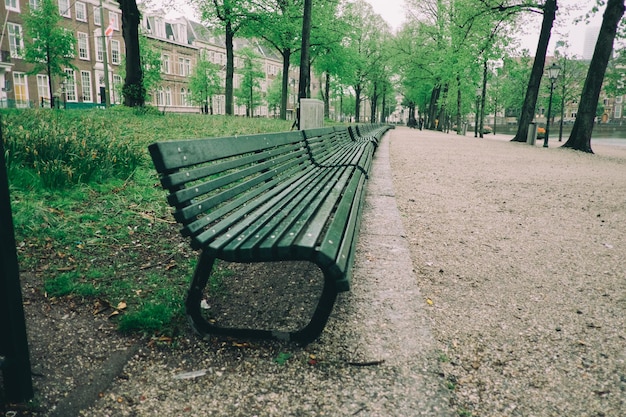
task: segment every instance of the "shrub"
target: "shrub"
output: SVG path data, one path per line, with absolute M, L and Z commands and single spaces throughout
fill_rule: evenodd
M 126 178 L 134 171 L 144 158 L 145 152 L 132 142 L 129 137 L 121 134 L 119 126 L 93 113 L 80 112 L 80 117 L 76 117 L 76 112 L 62 112 L 45 109 L 37 109 L 7 113 L 3 119 L 4 142 L 9 166 L 13 168 L 17 167 L 33 170 L 45 186 L 52 189 L 66 187 L 73 184 L 96 181 L 111 177 L 118 178 Z

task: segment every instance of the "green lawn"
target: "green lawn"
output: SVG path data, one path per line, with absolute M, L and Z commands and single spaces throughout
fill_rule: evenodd
M 1 112 L 4 144 L 7 155 L 14 222 L 21 272 L 35 274 L 48 297 L 80 296 L 93 301 L 95 307 L 112 312 L 119 307 L 116 317 L 121 330 L 171 333 L 182 320 L 184 297 L 197 256 L 178 232 L 178 226 L 174 223 L 147 152 L 147 145 L 158 140 L 228 136 L 290 130 L 291 122 L 267 119 L 251 119 L 221 116 L 162 114 L 155 112 L 138 113 L 130 109 L 116 108 L 111 110 L 77 111 L 34 110 Z

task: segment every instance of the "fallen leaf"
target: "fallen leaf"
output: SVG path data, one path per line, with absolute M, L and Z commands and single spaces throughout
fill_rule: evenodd
M 430 298 L 427 298 L 426 301 L 427 304 L 432 306 L 434 303 Z
M 119 302 L 116 308 L 119 310 L 123 310 L 127 308 L 127 304 L 123 301 Z
M 280 365 L 284 365 L 291 357 L 292 356 L 290 353 L 282 352 L 278 354 L 278 356 L 273 361 Z

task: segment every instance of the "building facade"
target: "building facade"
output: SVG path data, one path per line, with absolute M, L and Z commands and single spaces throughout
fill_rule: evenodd
M 124 44 L 121 33 L 121 14 L 117 2 L 109 0 L 84 0 L 78 1 L 58 0 L 59 13 L 61 17 L 61 25 L 72 32 L 77 40 L 73 62 L 74 68 L 65 68 L 65 77 L 52 80 L 53 95 L 70 106 L 75 103 L 84 103 L 85 107 L 92 106 L 105 102 L 105 49 L 108 67 L 109 85 L 113 86 L 122 79 L 120 68 L 124 51 Z M 47 73 L 29 74 L 33 66 L 24 60 L 24 16 L 32 8 L 38 6 L 40 0 L 4 0 L 0 5 L 0 14 L 3 18 L 0 42 L 0 107 L 15 107 L 20 108 L 40 106 L 49 107 L 51 97 Z M 109 91 L 111 103 L 120 102 L 121 96 L 112 87 Z M 103 28 L 111 31 L 110 36 L 102 36 Z
M 53 80 L 53 94 L 57 102 L 69 108 L 87 108 L 105 104 L 107 87 L 110 103 L 120 103 L 123 99 L 120 93 L 124 78 L 123 65 L 125 46 L 121 31 L 121 13 L 117 1 L 107 0 L 83 0 L 77 1 L 57 0 L 62 27 L 72 31 L 77 40 L 73 62 L 74 68 L 65 68 L 65 76 Z M 201 56 L 219 66 L 221 79 L 225 80 L 226 58 L 224 36 L 215 36 L 199 23 L 185 17 L 169 18 L 162 10 L 142 12 L 141 31 L 161 55 L 161 81 L 154 91 L 150 91 L 148 103 L 168 112 L 201 112 L 203 107 L 192 100 L 192 93 L 189 87 L 189 80 Z M 24 60 L 24 15 L 39 4 L 39 0 L 2 0 L 0 7 L 2 34 L 0 41 L 0 107 L 22 108 L 42 106 L 50 107 L 48 80 L 47 74 L 28 74 L 33 66 Z M 282 72 L 282 57 L 254 40 L 236 39 L 234 89 L 239 88 L 242 75 L 237 72 L 243 65 L 243 60 L 237 56 L 237 51 L 249 47 L 256 53 L 264 74 L 260 82 L 261 95 L 265 96 L 270 86 Z M 289 95 L 288 114 L 293 116 L 297 100 L 298 70 L 293 65 L 288 73 L 292 88 Z M 213 97 L 210 106 L 214 114 L 225 114 L 225 96 L 223 91 Z M 274 117 L 276 112 L 264 102 L 253 111 L 253 116 Z M 246 115 L 246 107 L 235 102 L 234 114 Z M 312 91 L 316 95 L 320 85 L 316 83 Z M 108 83 L 105 82 L 105 72 L 108 72 Z

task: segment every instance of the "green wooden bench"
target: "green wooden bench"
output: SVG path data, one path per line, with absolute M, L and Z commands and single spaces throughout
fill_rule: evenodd
M 186 299 L 186 310 L 194 329 L 200 334 L 228 335 L 245 338 L 273 338 L 307 344 L 321 333 L 331 312 L 338 292 L 349 290 L 352 266 L 368 175 L 376 145 L 373 139 L 357 137 L 346 127 L 333 127 L 300 131 L 230 137 L 157 142 L 148 147 L 163 187 L 169 191 L 167 199 L 174 210 L 174 217 L 182 226 L 182 235 L 190 237 L 192 248 L 202 251 Z M 319 266 L 324 276 L 324 285 L 320 299 L 310 322 L 303 328 L 293 332 L 219 327 L 207 321 L 200 310 L 203 293 L 216 259 L 241 263 L 291 261 L 309 261 Z

